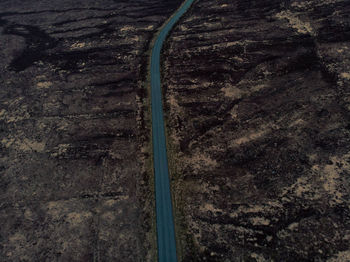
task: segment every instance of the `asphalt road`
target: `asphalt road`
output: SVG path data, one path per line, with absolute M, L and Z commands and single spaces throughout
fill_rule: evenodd
M 160 75 L 160 54 L 163 43 L 168 33 L 179 19 L 188 9 L 195 0 L 187 0 L 173 16 L 169 22 L 163 27 L 156 40 L 152 50 L 151 65 L 151 82 L 152 114 L 153 150 L 154 162 L 155 180 L 156 202 L 157 235 L 158 247 L 158 260 L 161 262 L 172 262 L 177 261 L 174 224 L 170 186 L 169 179 L 168 165 L 163 115 L 162 98 Z

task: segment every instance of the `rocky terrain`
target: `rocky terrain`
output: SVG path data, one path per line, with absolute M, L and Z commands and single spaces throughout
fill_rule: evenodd
M 181 1 L 173 0 L 147 0 L 123 1 L 107 0 L 91 1 L 44 0 L 40 1 L 0 0 L 0 150 L 0 206 L 0 261 L 154 261 L 155 251 L 152 194 L 149 183 L 150 175 L 146 172 L 145 159 L 149 156 L 144 149 L 150 139 L 145 120 L 147 92 L 143 84 L 146 78 L 149 43 L 157 29 L 176 9 Z
M 174 196 L 177 215 L 177 231 L 179 242 L 180 261 L 350 261 L 350 36 L 350 3 L 346 0 L 285 0 L 254 1 L 250 0 L 200 0 L 175 28 L 168 40 L 163 56 L 165 105 L 167 114 L 169 147 Z

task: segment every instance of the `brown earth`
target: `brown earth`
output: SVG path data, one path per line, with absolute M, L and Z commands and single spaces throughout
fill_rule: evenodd
M 145 160 L 149 155 L 144 149 L 149 140 L 149 130 L 145 121 L 147 92 L 143 84 L 146 77 L 149 44 L 157 29 L 176 9 L 181 1 L 157 0 L 115 1 L 111 0 L 85 1 L 51 0 L 38 1 L 0 0 L 0 7 L 0 167 L 0 206 L 0 261 L 154 261 L 155 252 L 152 192 L 149 184 L 150 176 L 146 171 Z
M 196 2 L 193 8 L 176 27 L 169 38 L 163 56 L 165 105 L 167 116 L 170 159 L 173 183 L 173 192 L 177 215 L 177 228 L 181 261 L 350 261 L 350 69 L 350 4 L 348 0 L 306 1 L 201 0 Z

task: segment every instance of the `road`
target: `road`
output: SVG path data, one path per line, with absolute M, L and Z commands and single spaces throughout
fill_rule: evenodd
M 163 262 L 173 262 L 177 261 L 174 222 L 172 206 L 171 193 L 169 179 L 168 164 L 166 146 L 165 131 L 163 115 L 162 98 L 160 75 L 160 54 L 164 40 L 165 40 L 167 35 L 179 19 L 188 9 L 195 0 L 187 0 L 183 4 L 162 29 L 158 35 L 152 50 L 151 65 L 151 70 L 150 74 L 151 78 L 151 91 L 152 113 L 152 128 L 153 150 L 154 164 L 155 180 L 156 202 L 157 237 L 158 247 L 158 261 Z

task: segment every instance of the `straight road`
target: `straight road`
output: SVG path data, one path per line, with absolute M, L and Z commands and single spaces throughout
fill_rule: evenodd
M 168 23 L 164 26 L 157 37 L 152 51 L 150 75 L 151 77 L 151 91 L 152 113 L 152 128 L 153 150 L 154 164 L 155 180 L 156 202 L 157 235 L 158 249 L 158 261 L 163 262 L 177 262 L 174 223 L 169 177 L 167 156 L 165 135 L 163 113 L 160 74 L 160 54 L 164 40 L 165 40 L 167 35 L 182 15 L 185 13 L 195 0 L 187 0 L 172 17 Z

